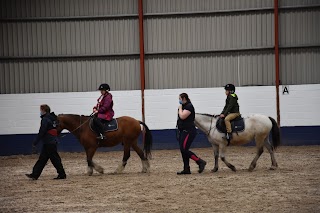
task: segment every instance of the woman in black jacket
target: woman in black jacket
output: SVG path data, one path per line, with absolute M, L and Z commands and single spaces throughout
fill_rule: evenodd
M 34 166 L 31 174 L 26 174 L 27 177 L 34 180 L 37 180 L 41 174 L 44 167 L 49 159 L 50 159 L 57 171 L 58 175 L 55 179 L 66 179 L 66 175 L 62 164 L 61 159 L 57 151 L 57 138 L 58 134 L 56 129 L 57 121 L 57 117 L 54 113 L 50 113 L 50 107 L 45 104 L 40 106 L 40 110 L 41 124 L 38 135 L 37 136 L 33 143 L 33 149 L 37 145 L 40 140 L 42 140 L 43 144 L 42 150 L 38 160 Z
M 198 173 L 202 173 L 206 165 L 206 162 L 198 157 L 196 157 L 198 156 L 189 150 L 189 149 L 196 135 L 196 129 L 194 124 L 195 114 L 195 110 L 187 94 L 183 93 L 179 95 L 179 101 L 180 105 L 178 111 L 178 118 L 177 125 L 179 132 L 179 137 L 178 137 L 180 149 L 182 155 L 184 166 L 184 167 L 183 171 L 176 173 L 179 175 L 187 174 L 191 174 L 189 163 L 189 159 L 191 158 L 193 160 L 198 164 L 199 168 Z

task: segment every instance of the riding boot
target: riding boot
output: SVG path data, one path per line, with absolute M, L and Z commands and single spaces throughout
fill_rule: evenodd
M 100 118 L 95 117 L 93 121 L 94 121 L 95 127 L 98 129 L 96 129 L 99 136 L 98 135 L 97 139 L 103 140 L 105 139 L 104 132 L 104 127 L 103 123 L 98 119 Z
M 182 172 L 177 172 L 177 175 L 182 175 L 191 174 L 190 167 L 185 167 L 184 170 L 180 171 Z
M 199 158 L 199 160 L 195 162 L 198 164 L 199 168 L 198 172 L 201 173 L 202 173 L 205 168 L 206 164 L 207 164 L 206 161 L 203 160 Z
M 230 142 L 232 138 L 232 133 L 229 133 L 227 132 L 224 138 L 223 136 L 222 138 L 227 140 L 228 142 L 227 146 L 229 146 Z

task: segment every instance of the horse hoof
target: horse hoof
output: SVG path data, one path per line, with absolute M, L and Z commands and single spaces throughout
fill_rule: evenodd
M 230 169 L 234 172 L 236 172 L 236 168 L 233 166 L 231 166 Z
M 250 172 L 251 172 L 255 169 L 250 167 L 248 170 Z
M 92 168 L 88 168 L 87 170 L 87 174 L 88 176 L 92 176 L 93 172 L 93 169 Z
M 218 171 L 218 168 L 214 168 L 210 171 L 212 172 L 213 172 L 213 173 Z
M 270 170 L 275 170 L 279 167 L 275 166 L 272 166 L 271 165 Z

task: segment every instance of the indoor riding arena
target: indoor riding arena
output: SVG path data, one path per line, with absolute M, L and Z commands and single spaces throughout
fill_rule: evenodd
M 320 40 L 320 1 L 316 0 L 0 0 L 0 212 L 75 212 L 140 212 L 271 212 L 320 212 Z M 238 98 L 239 111 L 244 121 L 244 130 L 234 132 L 229 146 L 225 134 L 218 131 L 216 119 L 222 115 L 230 96 Z M 98 139 L 99 133 L 91 130 L 96 121 L 110 115 L 102 111 L 105 96 L 111 98 L 108 107 L 113 107 L 116 129 L 105 133 L 106 139 Z M 187 124 L 196 127 L 194 141 L 189 131 L 180 128 L 185 116 L 196 117 Z M 191 140 L 190 175 L 182 162 Z M 207 162 L 203 172 L 199 173 L 201 159 Z M 235 90 L 225 89 L 227 84 L 234 84 Z M 266 137 L 260 139 L 259 132 L 266 130 Z M 181 93 L 187 93 L 190 100 L 182 99 Z M 45 168 L 36 176 L 40 163 Z M 187 110 L 186 105 L 194 107 L 195 113 Z M 188 133 L 185 140 L 181 140 L 184 131 Z M 101 84 L 108 84 L 111 89 L 105 89 Z M 151 156 L 146 154 L 152 144 Z M 264 123 L 257 118 L 268 118 Z M 52 111 L 42 107 L 49 105 Z M 248 122 L 256 117 L 255 123 Z M 200 115 L 207 119 L 199 120 Z

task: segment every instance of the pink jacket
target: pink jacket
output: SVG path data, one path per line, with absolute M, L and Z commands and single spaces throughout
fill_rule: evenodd
M 108 94 L 100 96 L 97 100 L 98 102 L 96 106 L 93 108 L 96 108 L 98 111 L 98 118 L 99 118 L 110 121 L 111 120 L 113 119 L 114 114 L 113 107 L 113 103 L 112 96 L 109 92 Z

